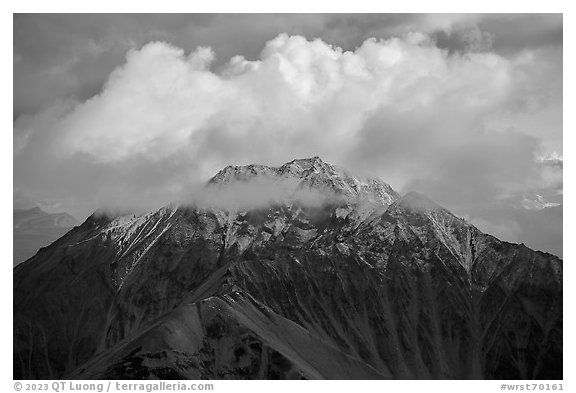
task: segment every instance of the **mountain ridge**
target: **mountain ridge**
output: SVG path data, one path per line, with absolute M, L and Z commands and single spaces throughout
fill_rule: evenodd
M 208 181 L 209 185 L 225 184 L 235 181 L 247 181 L 254 178 L 269 178 L 273 180 L 284 180 L 296 178 L 300 180 L 298 187 L 307 187 L 321 191 L 331 191 L 343 196 L 352 198 L 365 197 L 374 202 L 383 202 L 388 205 L 400 195 L 386 183 L 377 178 L 363 178 L 355 177 L 342 168 L 327 163 L 317 156 L 309 158 L 295 159 L 277 167 L 262 165 L 227 166 Z
M 263 174 L 281 179 L 298 174 L 293 191 L 306 187 L 343 196 L 312 204 L 296 199 L 277 199 L 249 209 L 223 209 L 200 205 L 171 205 L 147 214 L 114 217 L 94 216 L 14 271 L 15 376 L 22 378 L 56 377 L 129 379 L 162 377 L 193 378 L 344 378 L 558 379 L 562 372 L 562 261 L 553 256 L 499 240 L 481 231 L 418 193 L 400 196 L 380 180 L 372 189 L 369 181 L 354 178 L 315 157 L 286 163 L 280 167 L 250 166 L 224 168 L 207 183 L 222 191 Z

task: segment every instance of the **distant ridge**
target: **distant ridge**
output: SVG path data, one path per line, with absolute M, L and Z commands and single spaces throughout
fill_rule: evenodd
M 13 266 L 31 257 L 41 248 L 49 245 L 67 232 L 78 223 L 74 217 L 66 213 L 48 213 L 37 207 L 26 209 L 15 209 L 13 212 L 13 241 L 14 247 Z

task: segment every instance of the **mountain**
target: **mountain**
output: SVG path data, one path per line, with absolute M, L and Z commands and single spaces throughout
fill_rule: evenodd
M 562 379 L 562 261 L 553 255 L 530 250 L 523 245 L 504 242 L 484 233 L 418 193 L 400 194 L 378 179 L 361 179 L 316 157 L 291 161 L 279 167 L 257 165 L 226 167 L 208 182 L 205 196 L 188 205 L 173 204 L 145 215 L 97 213 L 14 270 L 14 378 L 125 379 L 501 379 Z
M 67 232 L 73 227 L 78 224 L 74 217 L 66 213 L 48 213 L 37 207 L 26 209 L 15 209 L 13 212 L 13 244 L 14 248 L 13 263 L 15 265 L 31 257 L 42 247 L 47 246 L 59 238 Z

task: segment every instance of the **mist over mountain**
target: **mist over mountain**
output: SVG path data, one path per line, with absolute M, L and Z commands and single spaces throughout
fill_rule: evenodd
M 14 379 L 170 379 L 562 379 L 563 312 L 562 261 L 556 256 L 500 240 L 480 230 L 418 192 L 401 195 L 381 179 L 360 178 L 317 157 L 293 160 L 277 167 L 254 165 L 225 167 L 188 201 L 178 201 L 146 214 L 100 211 L 14 269 Z

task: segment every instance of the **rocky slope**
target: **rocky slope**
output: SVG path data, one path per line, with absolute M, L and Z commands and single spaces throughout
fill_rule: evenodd
M 143 216 L 130 215 L 116 216 L 97 213 L 14 270 L 14 378 L 91 378 L 332 379 L 445 378 L 562 379 L 562 261 L 553 256 L 499 240 L 480 231 L 423 196 L 413 193 L 401 197 L 381 180 L 357 178 L 316 158 L 292 161 L 278 168 L 255 165 L 225 168 L 208 183 L 208 201 L 187 206 L 174 204 Z M 236 187 L 240 183 L 263 194 L 274 188 L 282 190 L 255 204 Z M 229 205 L 214 196 L 230 194 L 233 200 L 247 200 Z

